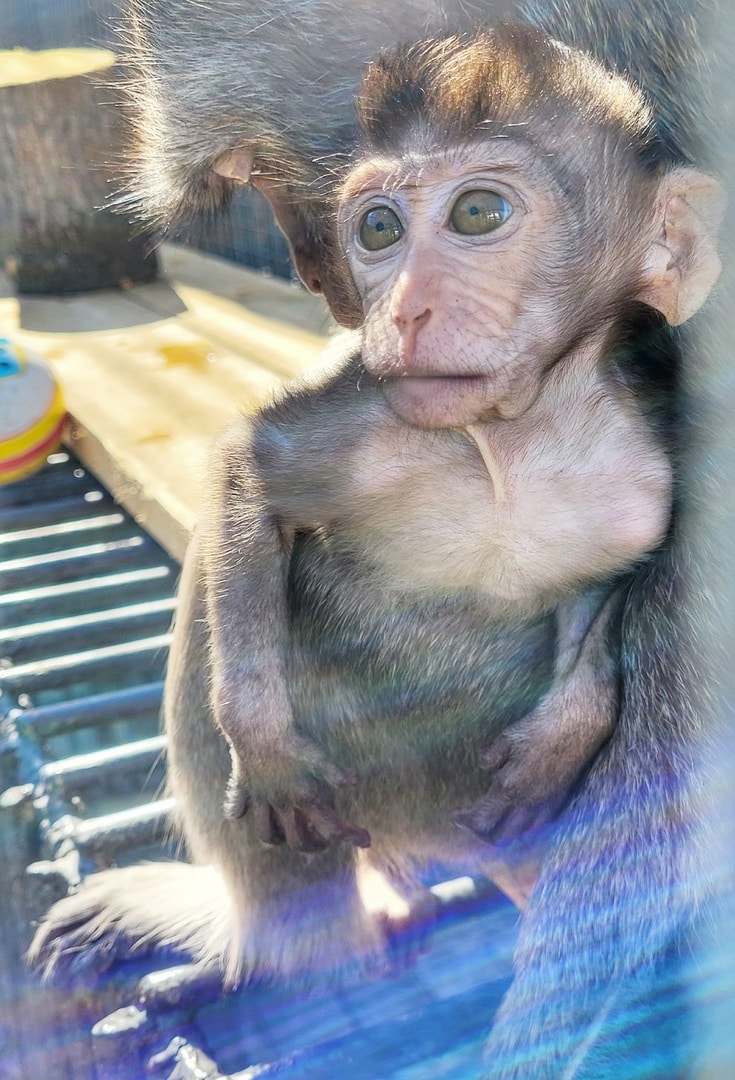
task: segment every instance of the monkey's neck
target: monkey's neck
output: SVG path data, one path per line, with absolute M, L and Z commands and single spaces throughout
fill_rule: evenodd
M 488 442 L 483 425 L 473 423 L 461 429 L 472 441 L 478 449 L 486 468 L 493 487 L 496 504 L 502 504 L 508 501 L 502 472 Z

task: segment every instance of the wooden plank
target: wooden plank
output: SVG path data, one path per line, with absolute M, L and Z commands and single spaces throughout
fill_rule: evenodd
M 26 85 L 52 79 L 69 78 L 99 72 L 112 66 L 116 59 L 115 54 L 106 49 L 88 48 L 70 48 L 33 51 L 18 47 L 0 50 L 0 87 Z
M 198 509 L 212 439 L 239 410 L 252 410 L 288 378 L 315 366 L 325 344 L 328 319 L 322 302 L 289 285 L 189 250 L 165 248 L 162 257 L 168 272 L 164 283 L 62 298 L 13 298 L 0 287 L 0 332 L 45 357 L 59 378 L 72 419 L 69 437 L 74 450 L 115 496 L 176 558 L 181 558 Z M 242 306 L 245 297 L 254 308 Z

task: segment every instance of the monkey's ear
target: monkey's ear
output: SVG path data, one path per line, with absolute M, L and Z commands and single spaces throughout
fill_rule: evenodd
M 721 263 L 716 246 L 719 230 L 725 207 L 725 196 L 722 187 L 714 177 L 694 169 L 682 167 L 666 174 L 658 190 L 657 230 L 644 261 L 642 287 L 637 298 L 662 313 L 671 325 L 679 325 L 696 313 L 706 300 L 721 271 Z
M 220 156 L 215 162 L 213 168 L 215 173 L 227 179 L 232 179 L 247 183 L 250 179 L 254 161 L 254 150 L 249 147 L 244 146 L 235 148 Z
M 312 292 L 322 292 L 321 279 L 307 239 L 305 224 L 295 203 L 290 199 L 287 185 L 268 178 L 259 171 L 254 171 L 254 149 L 243 146 L 230 150 L 215 161 L 213 168 L 220 176 L 245 183 L 249 182 L 263 194 L 269 202 L 277 223 L 289 244 L 293 260 L 304 284 Z
M 362 323 L 362 307 L 350 275 L 332 244 L 329 236 L 324 234 L 316 238 L 312 234 L 317 215 L 312 214 L 311 229 L 299 201 L 295 200 L 286 184 L 268 177 L 259 171 L 254 171 L 254 152 L 252 148 L 238 146 L 223 155 L 214 163 L 214 171 L 225 178 L 252 183 L 268 200 L 279 228 L 286 238 L 294 264 L 301 279 L 309 291 L 323 294 L 336 321 L 345 327 L 354 328 Z

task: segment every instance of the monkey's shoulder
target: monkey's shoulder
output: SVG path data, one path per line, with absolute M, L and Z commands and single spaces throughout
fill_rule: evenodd
M 285 387 L 277 398 L 250 418 L 241 418 L 235 437 L 250 468 L 255 470 L 274 506 L 285 512 L 294 497 L 302 509 L 310 497 L 320 523 L 336 499 L 339 506 L 338 515 L 349 511 L 351 503 L 369 498 L 371 492 L 395 496 L 399 488 L 415 486 L 418 477 L 446 463 L 447 447 L 453 437 L 448 431 L 430 432 L 409 426 L 392 411 L 376 379 L 363 371 L 358 352 Z
M 251 465 L 270 511 L 290 532 L 317 528 L 379 567 L 384 583 L 398 587 L 448 591 L 479 589 L 502 604 L 544 606 L 565 591 L 624 569 L 657 544 L 666 526 L 671 466 L 630 395 L 594 376 L 570 394 L 565 380 L 560 391 L 551 380 L 535 407 L 516 420 L 496 420 L 466 429 L 423 429 L 406 423 L 391 410 L 377 381 L 363 372 L 357 354 L 327 372 L 285 389 L 281 397 L 252 418 Z

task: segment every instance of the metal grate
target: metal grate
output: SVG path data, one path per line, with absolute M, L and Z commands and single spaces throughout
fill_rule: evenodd
M 22 1077 L 52 1072 L 53 1077 L 94 1077 L 90 1026 L 119 995 L 106 990 L 94 1002 L 76 986 L 41 991 L 24 970 L 22 959 L 34 918 L 88 873 L 126 858 L 161 857 L 169 804 L 154 799 L 162 784 L 164 746 L 158 718 L 178 567 L 69 454 L 54 454 L 45 470 L 22 482 L 0 489 L 0 785 L 0 856 L 5 885 L 0 920 L 1 1009 L 0 1014 L 0 1076 Z
M 480 1073 L 481 1043 L 508 978 L 515 910 L 467 879 L 434 887 L 442 912 L 429 954 L 385 978 L 332 988 L 255 985 L 223 995 L 218 980 L 173 957 L 150 957 L 118 963 L 100 975 L 78 974 L 64 986 L 41 987 L 21 961 L 36 917 L 84 876 L 108 865 L 172 855 L 164 841 L 171 805 L 161 797 L 165 748 L 157 723 L 178 567 L 111 499 L 71 455 L 57 454 L 41 474 L 0 491 L 0 871 L 3 887 L 0 915 L 0 1080 L 30 1080 L 41 1074 L 59 1080 L 131 1080 L 146 1076 L 183 1080 L 228 1075 L 246 1078 L 276 1075 L 294 1080 L 331 1080 L 349 1068 L 351 1080 L 466 1080 Z

